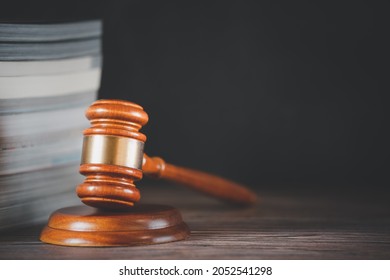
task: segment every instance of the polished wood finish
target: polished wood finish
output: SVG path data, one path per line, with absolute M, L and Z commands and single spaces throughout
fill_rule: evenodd
M 92 246 L 96 247 L 113 246 L 130 246 L 156 244 L 182 240 L 188 237 L 190 232 L 187 226 L 183 221 L 179 212 L 173 207 L 158 205 L 141 205 L 136 206 L 125 212 L 109 212 L 85 206 L 79 206 L 64 208 L 58 210 L 52 214 L 47 225 L 42 232 L 40 238 L 43 242 L 57 245 L 87 247 Z
M 143 173 L 152 177 L 163 179 L 187 186 L 191 188 L 221 200 L 236 204 L 248 205 L 253 204 L 257 201 L 257 196 L 256 194 L 240 184 L 220 177 L 203 172 L 186 168 L 180 167 L 170 164 L 165 163 L 163 159 L 156 157 L 151 158 L 144 154 Z
M 87 205 L 99 208 L 114 209 L 124 209 L 133 206 L 140 198 L 139 190 L 135 186 L 134 181 L 142 179 L 142 171 L 138 169 L 128 167 L 104 164 L 80 164 L 80 173 L 86 177 L 85 181 L 77 187 L 76 191 L 82 202 Z M 83 131 L 85 136 L 94 135 L 108 135 L 113 136 L 128 137 L 142 142 L 146 142 L 146 136 L 138 131 L 148 122 L 148 116 L 141 106 L 134 103 L 117 100 L 98 100 L 89 107 L 86 112 L 86 117 L 91 121 L 91 127 Z
M 116 100 L 97 100 L 86 111 L 86 116 L 91 123 L 91 127 L 84 130 L 84 135 L 92 135 L 96 134 L 103 135 L 113 135 L 133 138 L 143 142 L 146 142 L 146 136 L 139 131 L 148 121 L 148 116 L 141 106 L 128 101 Z
M 139 201 L 141 196 L 139 191 L 134 184 L 134 180 L 142 177 L 142 173 L 140 170 L 118 166 L 114 166 L 99 164 L 85 164 L 80 166 L 80 173 L 86 176 L 86 178 L 83 183 L 79 185 L 76 189 L 77 194 L 83 203 L 90 206 L 99 208 L 119 210 L 122 209 L 127 209 L 133 206 L 135 202 Z

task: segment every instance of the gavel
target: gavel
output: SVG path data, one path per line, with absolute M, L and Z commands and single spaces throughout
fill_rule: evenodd
M 83 183 L 78 186 L 76 191 L 81 200 L 85 205 L 73 206 L 59 209 L 52 213 L 40 236 L 40 240 L 45 243 L 66 246 L 93 247 L 130 246 L 147 245 L 177 241 L 186 239 L 190 234 L 190 230 L 178 210 L 171 206 L 137 203 L 140 198 L 140 192 L 135 186 L 134 182 L 141 179 L 145 174 L 155 178 L 160 178 L 179 183 L 228 202 L 243 205 L 249 205 L 255 203 L 256 195 L 247 188 L 237 183 L 203 172 L 172 165 L 157 157 L 149 157 L 142 152 L 147 137 L 139 131 L 148 121 L 148 116 L 141 106 L 131 102 L 116 100 L 100 100 L 95 102 L 87 109 L 86 114 L 91 123 L 91 127 L 84 130 L 84 138 L 80 171 L 86 177 Z
M 144 144 L 147 137 L 139 131 L 148 121 L 148 116 L 142 107 L 132 102 L 117 100 L 97 100 L 86 110 L 86 117 L 91 121 L 91 127 L 84 130 L 84 137 L 80 173 L 86 177 L 84 182 L 77 187 L 76 191 L 82 202 L 87 205 L 101 209 L 116 210 L 123 210 L 133 206 L 140 198 L 140 193 L 134 182 L 143 178 L 143 174 L 151 177 L 175 182 L 192 188 L 219 199 L 232 203 L 242 205 L 250 205 L 256 202 L 256 194 L 245 187 L 235 182 L 203 172 L 177 166 L 167 163 L 159 157 L 150 157 L 143 153 Z

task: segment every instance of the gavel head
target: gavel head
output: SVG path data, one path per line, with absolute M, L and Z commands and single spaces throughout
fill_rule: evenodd
M 91 127 L 84 131 L 84 139 L 81 163 L 80 166 L 80 173 L 86 177 L 84 182 L 78 186 L 76 191 L 83 203 L 94 207 L 108 209 L 124 209 L 133 206 L 140 198 L 139 190 L 135 186 L 133 182 L 142 178 L 143 147 L 146 140 L 146 136 L 138 131 L 148 122 L 148 116 L 141 106 L 130 102 L 115 100 L 100 100 L 93 103 L 86 111 L 86 117 L 91 121 Z

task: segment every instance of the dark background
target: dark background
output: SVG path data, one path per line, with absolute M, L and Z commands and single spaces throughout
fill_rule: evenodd
M 389 149 L 387 100 L 388 86 L 387 40 L 389 35 L 386 8 L 370 2 L 343 2 L 247 1 L 30 1 L 3 3 L 0 12 L 1 20 L 58 20 L 100 18 L 104 19 L 104 38 L 103 43 L 104 67 L 100 97 L 128 99 L 142 105 L 149 114 L 150 121 L 143 131 L 149 137 L 145 149 L 149 155 L 158 155 L 170 162 L 219 174 L 255 187 L 267 185 L 297 185 L 313 187 L 332 187 L 336 190 L 383 190 L 389 185 L 388 172 Z

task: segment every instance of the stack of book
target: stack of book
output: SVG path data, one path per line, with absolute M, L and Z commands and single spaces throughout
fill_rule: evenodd
M 74 191 L 77 184 L 83 180 L 78 173 L 82 143 L 82 132 L 89 124 L 84 115 L 85 109 L 96 99 L 100 84 L 101 68 L 101 21 L 84 21 L 52 24 L 20 24 L 0 23 L 0 230 L 33 223 L 47 219 L 50 213 L 59 207 L 79 203 Z

